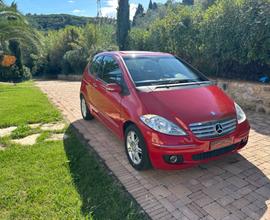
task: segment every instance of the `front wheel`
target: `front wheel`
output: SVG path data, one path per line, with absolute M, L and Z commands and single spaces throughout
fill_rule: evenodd
M 146 145 L 143 137 L 139 129 L 134 125 L 130 125 L 125 131 L 125 148 L 128 159 L 131 165 L 137 170 L 144 170 L 148 169 L 152 166 L 151 165 Z
M 86 102 L 85 98 L 81 95 L 80 101 L 81 111 L 82 116 L 84 120 L 89 120 L 93 119 L 93 116 L 90 112 Z

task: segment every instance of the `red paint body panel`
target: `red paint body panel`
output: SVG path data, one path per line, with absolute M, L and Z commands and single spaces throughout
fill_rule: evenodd
M 85 69 L 81 86 L 81 93 L 85 98 L 91 113 L 97 117 L 118 136 L 122 139 L 124 138 L 124 124 L 127 122 L 132 122 L 139 128 L 143 135 L 145 140 L 152 165 L 156 168 L 161 169 L 179 169 L 184 168 L 218 158 L 213 156 L 211 159 L 196 161 L 192 159 L 192 155 L 210 151 L 210 142 L 214 140 L 223 139 L 231 137 L 234 144 L 237 144 L 237 148 L 229 153 L 235 152 L 246 145 L 249 133 L 250 127 L 247 120 L 237 126 L 235 131 L 227 135 L 216 138 L 199 140 L 190 130 L 188 124 L 223 119 L 228 117 L 232 117 L 236 118 L 236 111 L 234 105 L 234 101 L 225 94 L 221 89 L 214 85 L 201 85 L 152 91 L 143 91 L 136 89 L 129 72 L 122 58 L 124 56 L 132 54 L 137 54 L 151 56 L 172 56 L 168 54 L 148 52 L 107 52 L 100 54 L 113 56 L 117 61 L 119 65 L 129 92 L 129 94 L 114 93 L 106 90 L 106 84 L 88 73 L 89 67 Z M 188 136 L 174 136 L 162 134 L 153 130 L 140 121 L 140 115 L 153 114 L 161 116 L 171 121 L 185 130 Z M 183 155 L 184 162 L 177 165 L 166 163 L 163 157 L 164 155 Z M 213 111 L 215 115 L 209 113 Z

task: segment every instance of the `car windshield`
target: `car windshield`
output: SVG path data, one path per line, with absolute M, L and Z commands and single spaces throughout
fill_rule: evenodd
M 194 82 L 208 81 L 203 75 L 186 63 L 177 58 L 173 56 L 138 56 L 132 57 L 124 57 L 124 60 L 134 82 L 137 87 L 141 86 L 158 85 L 165 85 L 174 84 L 189 83 Z

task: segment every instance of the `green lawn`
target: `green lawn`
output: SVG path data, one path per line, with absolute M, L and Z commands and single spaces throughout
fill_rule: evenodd
M 34 86 L 32 82 L 27 82 L 19 84 L 15 86 L 10 85 L 0 84 L 0 127 L 5 127 L 11 125 L 15 125 L 27 123 L 42 122 L 49 122 L 61 119 L 59 112 L 50 104 L 45 96 L 40 92 L 38 88 Z
M 51 132 L 43 132 L 35 145 L 31 146 L 24 146 L 12 144 L 10 139 L 15 138 L 24 137 L 30 134 L 41 132 L 39 129 L 31 129 L 26 125 L 30 122 L 49 122 L 62 119 L 59 113 L 48 101 L 46 97 L 34 86 L 32 82 L 27 82 L 16 86 L 0 84 L 0 126 L 5 127 L 8 125 L 19 125 L 18 129 L 13 132 L 11 136 L 0 139 L 0 144 L 5 145 L 5 150 L 0 152 L 0 219 L 107 219 L 142 219 L 147 218 L 140 211 L 136 205 L 113 178 L 107 174 L 106 170 L 98 161 L 95 156 L 88 152 L 85 146 L 79 142 L 70 126 L 64 132 L 70 137 L 63 141 L 45 141 Z

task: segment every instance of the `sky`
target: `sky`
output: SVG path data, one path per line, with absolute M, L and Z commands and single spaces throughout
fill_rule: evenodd
M 97 11 L 96 0 L 15 0 L 16 4 L 17 3 L 19 11 L 25 14 L 27 13 L 46 14 L 57 14 L 62 13 L 75 15 L 82 16 L 97 16 Z M 101 0 L 101 8 L 102 16 L 115 17 L 116 13 L 116 9 L 118 4 L 118 0 Z M 150 0 L 129 0 L 130 6 L 130 18 L 133 18 L 134 14 L 139 3 L 143 4 L 144 8 L 147 9 Z M 154 2 L 161 3 L 165 3 L 167 0 L 154 0 Z M 11 4 L 14 0 L 4 0 L 4 3 Z

